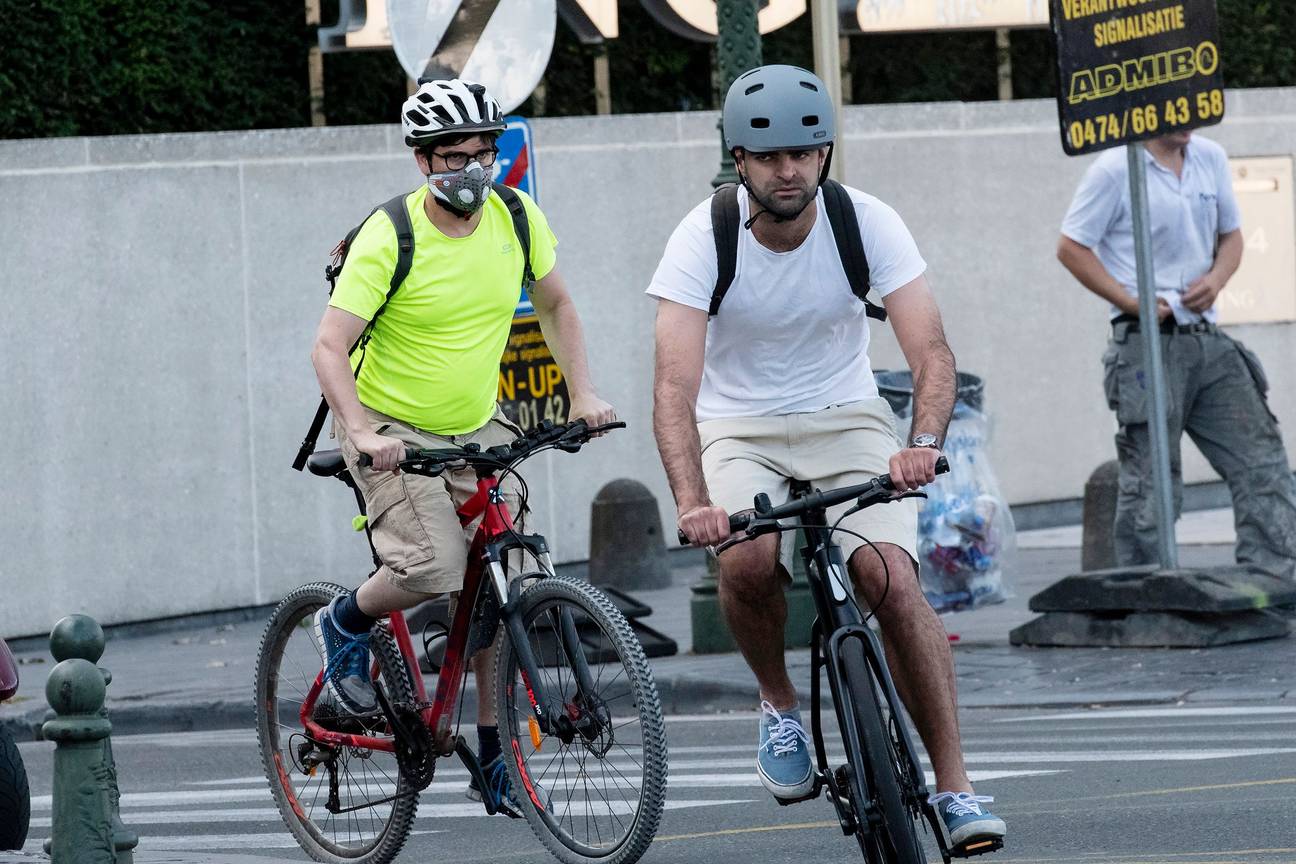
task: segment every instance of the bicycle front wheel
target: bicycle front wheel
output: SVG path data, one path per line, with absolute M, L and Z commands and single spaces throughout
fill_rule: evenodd
M 417 792 L 403 779 L 393 752 L 324 744 L 312 739 L 301 722 L 301 708 L 324 664 L 312 631 L 315 612 L 347 589 L 328 583 L 311 583 L 295 589 L 276 607 L 263 636 L 256 671 L 256 722 L 263 767 L 282 818 L 302 848 L 312 859 L 329 864 L 386 864 L 396 857 L 411 831 L 417 805 Z M 413 685 L 406 665 L 383 621 L 373 628 L 370 645 L 378 675 L 374 685 L 383 687 L 391 701 L 413 702 Z M 316 702 L 312 719 L 332 731 L 390 739 L 391 731 L 382 714 L 354 718 L 324 689 Z
M 854 770 L 864 772 L 867 787 L 884 816 L 882 828 L 870 836 L 866 832 L 867 821 L 862 818 L 859 784 L 852 792 L 857 812 L 857 836 L 866 859 L 881 864 L 925 864 L 926 860 L 914 826 L 913 810 L 909 807 L 905 787 L 910 785 L 894 738 L 889 731 L 889 723 L 901 721 L 898 717 L 888 716 L 884 721 L 882 706 L 861 642 L 856 637 L 843 641 L 841 658 L 843 677 L 850 690 L 854 721 L 864 753 L 848 754 Z
M 553 855 L 566 864 L 632 864 L 644 854 L 656 833 L 663 807 L 667 772 L 667 750 L 659 697 L 644 651 L 623 615 L 602 592 L 582 580 L 560 577 L 543 578 L 523 593 L 518 610 L 529 650 L 539 665 L 545 697 L 560 700 L 572 725 L 544 734 L 537 723 L 516 649 L 509 639 L 502 640 L 497 661 L 497 703 L 500 725 L 512 758 L 506 759 L 512 790 L 535 834 Z

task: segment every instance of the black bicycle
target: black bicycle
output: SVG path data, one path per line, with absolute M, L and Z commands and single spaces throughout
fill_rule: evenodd
M 716 552 L 765 534 L 802 529 L 806 543 L 800 550 L 817 613 L 812 632 L 811 725 L 817 765 L 814 790 L 797 802 L 816 798 L 826 789 L 844 834 L 855 836 L 868 864 L 925 864 L 926 858 L 914 822 L 926 818 L 937 838 L 945 864 L 953 857 L 969 857 L 1002 849 L 1001 839 L 989 839 L 952 847 L 941 817 L 927 801 L 929 790 L 878 639 L 861 613 L 840 547 L 832 539 L 842 518 L 867 507 L 926 495 L 921 492 L 897 492 L 888 474 L 866 483 L 827 491 L 815 490 L 805 481 L 793 481 L 790 502 L 774 507 L 765 493 L 755 496 L 754 510 L 730 516 L 730 528 L 736 535 L 718 546 Z M 820 682 L 822 670 L 827 672 L 847 762 L 833 769 L 828 763 L 820 716 Z M 827 522 L 828 508 L 854 499 L 856 504 L 832 525 Z M 949 465 L 943 457 L 937 462 L 936 473 L 946 473 Z M 680 543 L 690 542 L 681 531 Z

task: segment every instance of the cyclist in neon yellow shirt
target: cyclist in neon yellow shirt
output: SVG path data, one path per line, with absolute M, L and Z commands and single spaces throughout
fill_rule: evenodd
M 480 84 L 451 80 L 424 82 L 402 107 L 402 128 L 426 183 L 406 197 L 414 238 L 414 257 L 408 277 L 388 299 L 399 247 L 393 222 L 379 209 L 356 235 L 316 336 L 312 358 L 349 471 L 364 497 L 372 542 L 383 565 L 354 592 L 339 597 L 315 616 L 316 635 L 328 660 L 329 687 L 344 708 L 359 715 L 376 711 L 376 696 L 368 682 L 368 634 L 377 618 L 461 587 L 467 561 L 466 535 L 454 511 L 476 490 L 471 469 L 431 478 L 397 472 L 405 447 L 443 447 L 474 442 L 486 447 L 512 440 L 520 431 L 501 413 L 496 402 L 499 368 L 525 273 L 523 254 L 508 207 L 491 188 L 496 139 L 506 126 L 498 105 Z M 546 339 L 566 379 L 571 397 L 570 418 L 601 424 L 615 419 L 613 408 L 596 394 L 590 380 L 581 323 L 555 262 L 556 240 L 541 210 L 519 190 L 530 231 L 530 268 L 536 280 L 528 292 Z M 475 654 L 480 757 L 494 801 L 511 796 L 502 760 L 493 702 L 494 649 Z M 370 340 L 352 357 L 348 353 L 373 319 Z M 505 498 L 518 516 L 516 487 L 505 487 Z M 371 468 L 358 465 L 360 453 L 372 458 Z

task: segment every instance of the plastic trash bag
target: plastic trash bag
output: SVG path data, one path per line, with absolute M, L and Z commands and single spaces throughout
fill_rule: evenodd
M 957 402 L 943 449 L 951 470 L 924 489 L 929 498 L 919 502 L 919 552 L 920 578 L 924 593 L 936 612 L 949 612 L 1001 602 L 1012 594 L 1009 576 L 1016 554 L 1014 526 L 1010 509 L 1002 496 L 986 454 L 990 423 L 986 414 Z M 908 425 L 908 416 L 899 421 Z

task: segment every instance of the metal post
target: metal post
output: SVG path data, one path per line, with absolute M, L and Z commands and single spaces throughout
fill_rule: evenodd
M 813 0 L 811 9 L 812 21 L 812 35 L 815 72 L 824 81 L 833 103 L 837 133 L 833 149 L 833 159 L 829 168 L 829 176 L 841 184 L 845 182 L 845 163 L 844 136 L 841 125 L 842 85 L 841 62 L 837 0 Z
M 1131 143 L 1127 149 L 1137 268 L 1140 327 L 1144 345 L 1144 365 L 1147 387 L 1151 394 L 1151 407 L 1148 425 L 1152 448 L 1154 488 L 1158 520 L 1158 540 L 1161 568 L 1169 570 L 1178 567 L 1171 485 L 1168 433 L 1166 424 L 1167 406 L 1159 325 L 1156 309 L 1156 293 L 1146 178 L 1145 147 L 1143 143 Z
M 997 28 L 995 32 L 996 40 L 997 69 L 998 81 L 998 98 L 1002 101 L 1011 101 L 1013 96 L 1011 47 L 1010 30 L 1006 28 Z
M 716 53 L 719 76 L 719 93 L 722 101 L 728 88 L 738 76 L 751 69 L 761 65 L 761 43 L 757 16 L 758 0 L 718 0 L 717 5 L 718 36 Z M 722 156 L 719 172 L 712 181 L 712 187 L 738 182 L 738 176 L 730 153 L 724 148 L 722 125 L 718 123 L 721 133 Z
M 610 88 L 610 65 L 607 50 L 606 41 L 597 48 L 593 61 L 594 71 L 596 114 L 607 115 L 612 113 L 612 104 Z
M 317 38 L 308 50 L 308 71 L 311 124 L 317 127 L 327 125 L 324 107 L 324 79 L 321 49 Z M 306 25 L 317 27 L 320 23 L 320 0 L 306 0 L 305 5 Z
M 104 678 L 97 668 L 87 660 L 74 658 L 59 662 L 50 673 L 46 687 L 46 696 L 57 717 L 44 723 L 42 729 L 43 739 L 55 741 L 52 805 L 51 852 L 53 861 L 83 864 L 115 864 L 116 859 L 109 810 L 110 785 L 103 742 L 111 732 L 111 724 L 101 714 L 105 692 Z
M 105 638 L 102 628 L 93 618 L 83 615 L 69 615 L 57 622 L 50 634 L 50 651 L 56 662 L 74 659 L 81 659 L 94 664 L 101 658 L 105 647 Z M 108 811 L 117 864 L 133 864 L 133 851 L 139 843 L 138 835 L 123 824 L 120 817 L 120 794 L 110 736 L 103 738 L 103 765 L 108 787 Z M 100 666 L 99 671 L 106 687 L 113 680 L 110 671 Z M 109 718 L 106 706 L 101 706 L 98 713 L 106 722 Z

